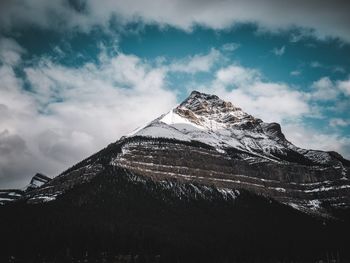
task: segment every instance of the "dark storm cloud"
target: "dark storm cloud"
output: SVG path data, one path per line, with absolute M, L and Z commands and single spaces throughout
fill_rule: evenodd
M 5 30 L 31 25 L 47 28 L 62 29 L 76 29 L 86 31 L 97 25 L 108 28 L 112 18 L 118 17 L 118 21 L 126 23 L 134 20 L 165 25 L 170 25 L 187 30 L 198 24 L 217 29 L 229 27 L 236 23 L 255 23 L 262 29 L 273 31 L 295 27 L 310 28 L 310 32 L 321 38 L 329 36 L 338 37 L 346 41 L 350 41 L 350 1 L 342 0 L 329 1 L 325 0 L 296 0 L 292 1 L 270 0 L 237 0 L 233 1 L 225 0 L 218 1 L 182 0 L 146 0 L 142 1 L 136 0 L 121 1 L 103 0 L 60 0 L 56 1 L 36 0 L 0 0 L 0 27 Z

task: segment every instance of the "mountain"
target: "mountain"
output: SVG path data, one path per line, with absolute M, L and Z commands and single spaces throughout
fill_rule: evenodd
M 0 190 L 0 205 L 3 205 L 9 202 L 11 202 L 19 199 L 23 197 L 23 192 L 22 190 L 14 189 L 2 189 L 4 190 Z
M 0 205 L 1 205 L 24 198 L 24 196 L 33 190 L 40 187 L 51 180 L 51 178 L 47 177 L 47 176 L 40 173 L 36 173 L 32 178 L 30 182 L 27 186 L 22 189 L 9 189 L 1 190 L 0 188 Z
M 32 178 L 28 186 L 25 187 L 25 191 L 29 192 L 28 191 L 36 189 L 40 187 L 46 183 L 48 183 L 52 179 L 47 176 L 40 173 L 36 173 Z
M 14 255 L 29 262 L 73 260 L 81 261 L 85 256 L 91 260 L 100 260 L 112 257 L 117 262 L 213 262 L 271 260 L 305 260 L 350 258 L 349 250 L 350 238 L 350 189 L 349 174 L 350 162 L 337 153 L 300 149 L 287 140 L 278 123 L 267 123 L 246 113 L 239 108 L 215 96 L 194 91 L 185 101 L 170 111 L 70 168 L 50 181 L 39 175 L 15 202 L 11 202 L 0 208 L 0 234 L 5 241 L 0 245 L 7 253 L 0 253 L 0 257 Z
M 218 188 L 239 189 L 246 189 L 273 198 L 278 201 L 306 212 L 326 213 L 326 207 L 349 207 L 350 203 L 349 161 L 336 153 L 302 149 L 295 146 L 286 139 L 278 123 L 266 123 L 244 112 L 240 109 L 214 95 L 205 94 L 194 91 L 188 98 L 173 110 L 150 123 L 145 127 L 134 132 L 131 136 L 140 136 L 148 138 L 169 138 L 181 141 L 204 143 L 208 147 L 184 147 L 173 143 L 156 146 L 151 142 L 145 140 L 141 143 L 123 145 L 121 154 L 111 161 L 116 165 L 124 167 L 134 172 L 148 176 L 165 179 L 171 176 L 180 180 L 195 181 L 207 184 L 215 184 Z
M 271 198 L 279 202 L 308 213 L 314 213 L 327 216 L 332 208 L 348 208 L 350 204 L 350 189 L 349 172 L 350 162 L 337 153 L 300 149 L 286 139 L 278 123 L 267 123 L 244 112 L 240 109 L 214 95 L 210 95 L 194 91 L 185 101 L 170 111 L 118 141 L 96 155 L 89 158 L 55 178 L 43 188 L 39 189 L 30 195 L 29 201 L 51 200 L 77 184 L 88 181 L 105 169 L 107 164 L 117 167 L 122 167 L 135 174 L 151 178 L 157 181 L 176 179 L 182 182 L 193 182 L 216 187 L 221 191 L 229 193 L 242 189 Z

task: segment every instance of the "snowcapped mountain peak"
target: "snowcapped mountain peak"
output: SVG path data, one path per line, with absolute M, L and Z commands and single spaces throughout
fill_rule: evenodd
M 242 110 L 239 108 L 234 107 L 232 103 L 221 100 L 218 96 L 199 92 L 197 91 L 192 91 L 189 97 L 182 102 L 179 107 L 184 108 L 186 108 L 195 111 L 208 110 L 206 111 L 213 110 L 220 110 L 224 111 L 233 110 Z
M 259 152 L 270 151 L 271 146 L 275 150 L 283 147 L 280 142 L 285 143 L 284 137 L 278 124 L 269 124 L 242 111 L 242 109 L 235 106 L 230 102 L 224 101 L 217 96 L 193 91 L 188 98 L 175 108 L 163 115 L 153 121 L 145 127 L 136 131 L 128 136 L 141 136 L 157 138 L 171 138 L 186 141 L 198 141 L 213 146 L 220 151 L 224 149 L 233 147 L 242 150 L 250 152 L 254 151 Z
M 242 109 L 235 106 L 230 102 L 224 101 L 217 96 L 193 91 L 190 96 L 175 108 L 153 121 L 145 127 L 136 131 L 131 136 L 137 135 L 138 136 L 166 138 L 172 138 L 185 141 L 197 141 L 211 145 L 220 151 L 225 148 L 233 147 L 242 150 L 250 152 L 254 149 L 258 152 L 270 151 L 269 148 L 277 149 L 281 148 L 280 142 L 286 143 L 284 137 L 278 124 L 269 124 L 242 111 Z
M 169 125 L 185 124 L 189 124 L 199 129 L 204 130 L 215 131 L 229 129 L 234 125 L 237 129 L 241 126 L 245 126 L 245 128 L 251 127 L 255 127 L 262 121 L 246 113 L 240 108 L 236 107 L 230 102 L 224 101 L 217 96 L 198 92 L 199 91 L 193 91 L 187 99 L 186 99 L 178 106 L 160 119 L 160 121 Z
M 198 92 L 199 91 L 193 91 L 188 98 L 181 103 L 174 111 L 181 116 L 185 117 L 197 123 L 201 123 L 205 126 L 206 122 L 213 122 L 230 125 L 240 122 L 244 120 L 249 121 L 257 120 L 252 116 L 242 111 L 242 109 L 234 106 L 231 102 L 224 101 L 217 96 Z
M 156 119 L 144 127 L 132 133 L 127 137 L 137 136 L 155 138 L 167 138 L 190 142 L 195 141 L 203 143 L 212 146 L 219 152 L 224 152 L 229 149 L 239 151 L 266 161 L 281 162 L 296 162 L 306 164 L 330 164 L 333 159 L 328 152 L 300 149 L 287 140 L 282 132 L 281 127 L 278 123 L 267 123 L 246 113 L 240 108 L 234 106 L 231 102 L 227 102 L 221 99 L 217 96 L 193 91 L 188 98 L 172 110 Z

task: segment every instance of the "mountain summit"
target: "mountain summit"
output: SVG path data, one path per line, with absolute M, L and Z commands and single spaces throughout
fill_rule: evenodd
M 287 140 L 281 130 L 281 126 L 277 123 L 267 123 L 246 113 L 240 108 L 236 107 L 230 102 L 223 101 L 218 96 L 201 93 L 197 91 L 193 91 L 189 97 L 178 106 L 150 123 L 141 129 L 137 130 L 128 136 L 140 136 L 158 138 L 168 138 L 177 139 L 183 141 L 198 141 L 213 146 L 217 150 L 223 152 L 227 149 L 232 148 L 272 161 L 281 162 L 285 161 L 303 164 L 331 164 L 335 160 L 330 153 L 319 151 L 306 150 L 298 148 Z
M 254 117 L 246 113 L 239 108 L 234 106 L 231 102 L 227 102 L 214 95 L 205 94 L 194 90 L 189 97 L 177 107 L 166 114 L 155 120 L 142 129 L 130 134 L 133 136 L 137 135 L 142 136 L 171 138 L 188 141 L 199 141 L 213 146 L 218 150 L 233 147 L 248 152 L 258 154 L 264 154 L 266 157 L 276 159 L 275 153 L 281 155 L 286 148 L 295 148 L 285 138 L 281 131 L 280 125 L 276 123 L 265 123 L 260 119 Z

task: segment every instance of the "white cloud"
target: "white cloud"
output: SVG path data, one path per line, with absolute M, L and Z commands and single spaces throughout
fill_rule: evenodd
M 152 24 L 169 25 L 187 30 L 191 30 L 196 24 L 216 29 L 221 29 L 229 27 L 236 23 L 255 23 L 262 29 L 276 32 L 280 30 L 298 27 L 307 28 L 303 32 L 307 31 L 321 38 L 330 37 L 338 37 L 346 41 L 350 41 L 350 19 L 348 14 L 349 2 L 342 0 L 329 1 L 325 0 L 315 1 L 304 1 L 300 0 L 290 1 L 282 1 L 268 0 L 264 1 L 252 0 L 205 1 L 189 0 L 149 0 L 139 1 L 135 0 L 121 1 L 105 0 L 67 1 L 61 0 L 55 1 L 33 0 L 0 1 L 0 24 L 3 29 L 31 25 L 47 28 L 90 30 L 96 25 L 108 27 L 112 18 L 117 18 L 120 25 L 133 21 L 141 21 Z
M 337 84 L 338 89 L 344 93 L 345 95 L 350 96 L 350 79 L 343 81 L 338 81 Z
M 310 99 L 315 100 L 319 100 L 330 101 L 336 99 L 341 93 L 345 95 L 345 96 L 349 96 L 350 94 L 350 80 L 343 80 L 333 81 L 328 77 L 323 77 L 311 84 L 311 91 L 308 95 Z
M 290 74 L 292 76 L 300 76 L 302 72 L 299 70 L 293 70 L 295 71 L 291 71 Z
M 321 62 L 316 61 L 314 61 L 310 63 L 310 66 L 313 68 L 320 68 L 324 66 L 320 63 Z
M 350 159 L 350 138 L 345 136 L 340 135 L 335 133 L 324 133 L 319 130 L 314 129 L 306 126 L 300 123 L 287 123 L 282 126 L 283 133 L 285 134 L 289 141 L 300 147 L 308 149 L 322 150 L 327 151 L 335 151 L 342 154 L 346 158 Z
M 318 80 L 314 82 L 311 86 L 312 90 L 310 94 L 311 99 L 318 100 L 332 100 L 336 98 L 339 94 L 339 91 L 332 81 L 327 77 L 323 77 Z
M 240 47 L 240 44 L 236 43 L 226 43 L 222 46 L 222 50 L 225 51 L 227 51 L 232 52 L 236 50 Z
M 329 123 L 331 127 L 336 127 L 340 126 L 341 127 L 345 127 L 350 125 L 350 120 L 346 120 L 341 118 L 332 118 L 334 119 L 330 119 Z
M 221 59 L 223 59 L 221 53 L 217 50 L 213 48 L 212 48 L 209 53 L 205 55 L 201 55 L 197 54 L 178 61 L 173 62 L 166 68 L 170 71 L 177 72 L 191 73 L 192 74 L 199 72 L 209 72 L 216 63 Z
M 0 61 L 6 64 L 13 66 L 19 63 L 21 56 L 25 51 L 22 47 L 18 45 L 18 43 L 11 39 L 2 37 L 0 35 Z
M 285 46 L 280 47 L 282 48 L 275 48 L 271 51 L 277 56 L 282 56 L 285 52 L 286 49 Z
M 218 82 L 218 84 L 235 86 L 239 86 L 239 87 L 250 84 L 250 83 L 255 82 L 260 79 L 260 74 L 257 70 L 253 69 L 245 68 L 238 65 L 232 65 L 225 68 L 222 68 L 216 72 L 216 82 Z

